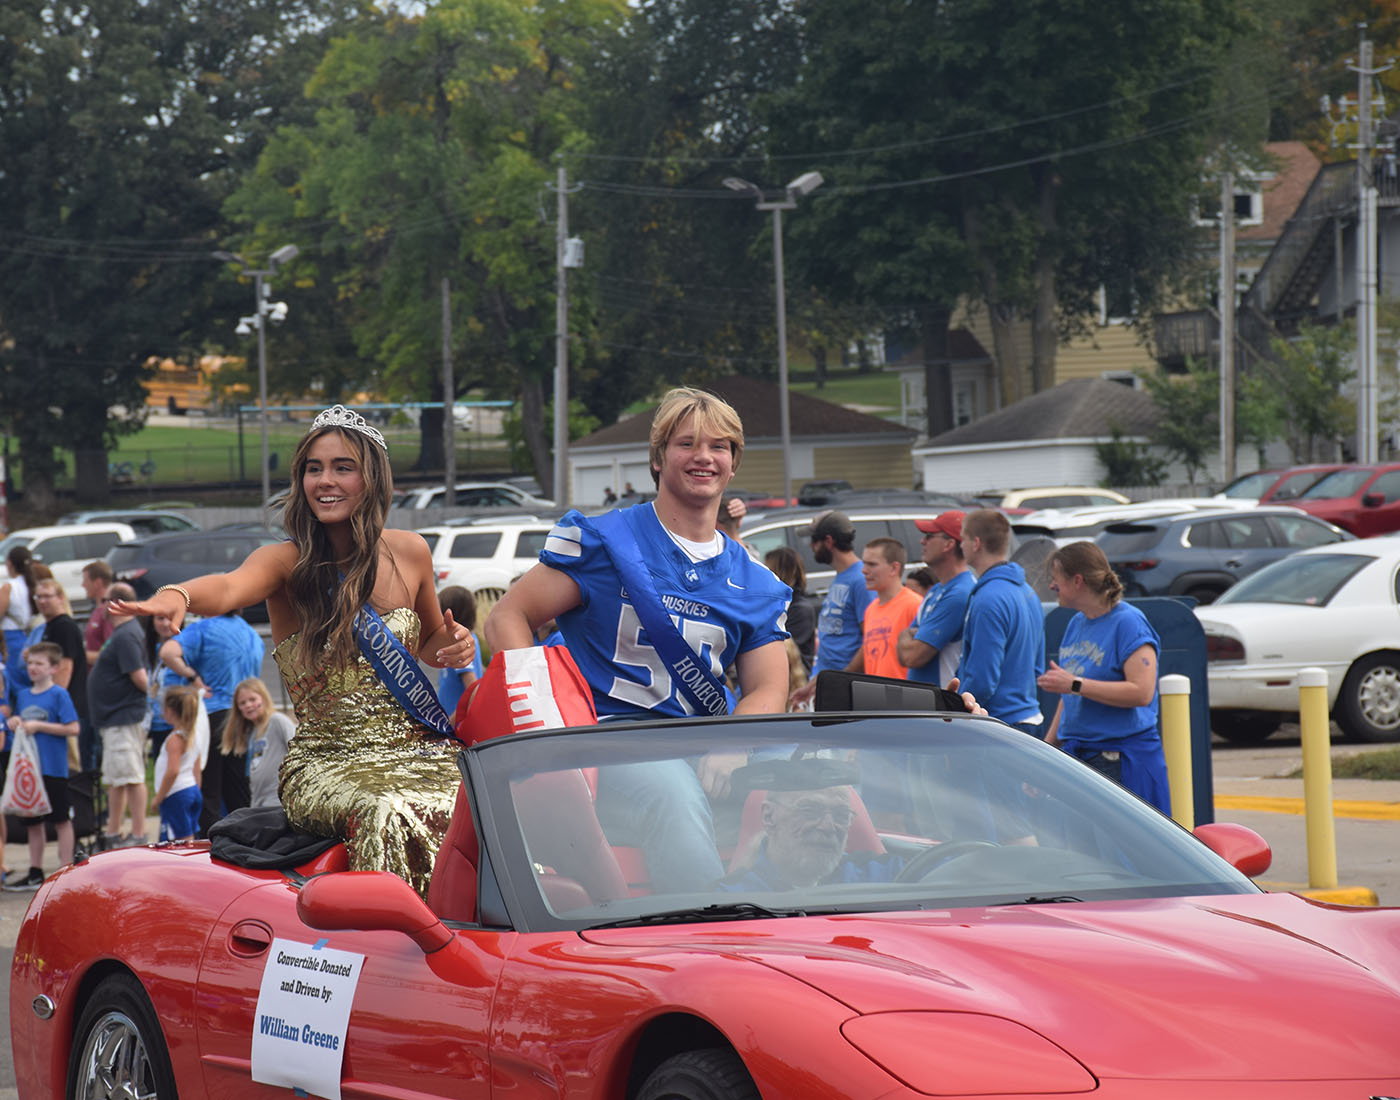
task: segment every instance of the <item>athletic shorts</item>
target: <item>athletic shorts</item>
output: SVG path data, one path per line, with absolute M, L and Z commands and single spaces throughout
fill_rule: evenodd
M 146 732 L 141 722 L 131 724 L 102 727 L 100 731 L 102 746 L 102 782 L 104 786 L 123 786 L 146 782 L 145 756 L 144 749 Z
M 160 827 L 160 840 L 165 841 L 181 840 L 195 836 L 198 829 L 198 821 L 202 804 L 202 796 L 198 787 L 193 786 L 169 793 L 159 806 Z

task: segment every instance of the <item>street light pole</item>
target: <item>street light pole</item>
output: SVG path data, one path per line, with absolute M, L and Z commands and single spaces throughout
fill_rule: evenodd
M 773 243 L 777 324 L 780 427 L 784 502 L 792 500 L 792 452 L 787 347 L 785 292 L 785 265 L 783 249 L 782 211 L 796 209 L 798 198 L 810 193 L 822 185 L 823 179 L 819 172 L 806 172 L 786 185 L 784 199 L 777 201 L 765 201 L 763 190 L 751 182 L 735 177 L 726 178 L 723 182 L 728 189 L 756 196 L 756 209 L 773 212 Z
M 241 274 L 254 277 L 255 309 L 253 316 L 241 317 L 236 331 L 243 336 L 256 327 L 258 344 L 258 391 L 261 446 L 261 473 L 262 507 L 266 514 L 267 502 L 271 495 L 270 476 L 269 413 L 267 387 L 266 324 L 269 317 L 277 323 L 285 319 L 288 308 L 284 302 L 267 302 L 264 279 L 272 276 L 280 265 L 291 261 L 300 254 L 296 245 L 288 244 L 278 248 L 270 255 L 266 269 L 254 269 L 238 254 L 220 250 L 212 254 L 218 259 L 239 263 L 242 268 Z

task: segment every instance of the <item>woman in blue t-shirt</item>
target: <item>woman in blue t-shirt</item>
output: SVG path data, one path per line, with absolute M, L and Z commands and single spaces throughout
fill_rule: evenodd
M 1092 542 L 1075 542 L 1056 551 L 1050 558 L 1051 587 L 1056 591 L 1060 605 L 1079 612 L 1070 621 L 1060 645 L 1058 659 L 1037 680 L 1039 688 L 1063 696 L 1046 738 L 1166 813 L 1170 813 L 1170 792 L 1158 725 L 1157 678 L 1159 638 L 1140 610 L 1121 601 L 1122 586 L 1100 548 Z

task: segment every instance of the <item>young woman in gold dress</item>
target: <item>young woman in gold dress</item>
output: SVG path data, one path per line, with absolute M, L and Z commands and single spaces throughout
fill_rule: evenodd
M 410 654 L 435 667 L 461 668 L 471 662 L 475 649 L 470 630 L 439 610 L 430 551 L 418 534 L 384 527 L 393 486 L 384 437 L 357 414 L 336 406 L 318 416 L 296 450 L 284 522 L 292 540 L 257 550 L 233 572 L 201 576 L 178 586 L 165 586 L 147 600 L 112 605 L 121 614 L 170 614 L 177 628 L 188 611 L 209 617 L 266 600 L 274 646 L 273 653 L 291 696 L 299 727 L 281 770 L 279 793 L 290 823 L 303 830 L 346 840 L 352 869 L 384 869 L 398 873 L 425 895 L 437 848 L 449 821 L 458 784 L 454 745 L 410 716 L 360 649 L 355 620 L 368 604 Z

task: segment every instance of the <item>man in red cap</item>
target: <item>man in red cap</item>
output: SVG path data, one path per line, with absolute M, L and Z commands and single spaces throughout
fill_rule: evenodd
M 946 685 L 955 675 L 961 654 L 963 626 L 974 579 L 966 564 L 960 543 L 964 512 L 952 509 L 930 520 L 916 520 L 915 525 L 921 534 L 922 556 L 938 583 L 927 594 L 915 619 L 897 638 L 897 652 L 900 663 L 907 667 L 910 680 Z

